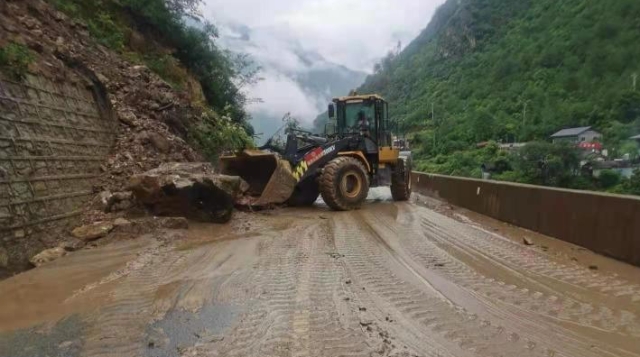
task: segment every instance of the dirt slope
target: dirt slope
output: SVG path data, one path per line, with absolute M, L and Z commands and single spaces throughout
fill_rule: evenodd
M 533 247 L 522 244 L 522 237 L 533 233 L 511 228 L 502 236 L 488 223 L 479 224 L 458 213 L 446 215 L 415 204 L 371 203 L 357 212 L 331 212 L 321 206 L 310 210 L 288 209 L 241 217 L 225 228 L 203 225 L 154 237 L 79 253 L 0 283 L 0 356 L 33 356 L 44 351 L 72 356 L 502 356 L 640 356 L 640 270 L 602 258 L 588 257 L 599 264 L 599 270 L 590 269 L 565 254 L 575 247 L 537 236 Z M 55 272 L 57 288 L 49 300 L 34 297 L 49 285 Z M 544 241 L 550 248 L 541 249 L 536 243 Z M 27 348 L 21 341 L 38 341 Z
M 2 1 L 0 3 L 0 49 L 10 45 L 28 49 L 30 59 L 27 77 L 38 78 L 51 85 L 50 91 L 56 92 L 66 84 L 78 88 L 91 87 L 101 114 L 100 119 L 106 122 L 109 129 L 100 144 L 110 148 L 108 157 L 99 156 L 99 167 L 74 171 L 73 162 L 66 157 L 82 155 L 65 147 L 53 154 L 39 147 L 26 146 L 19 151 L 7 143 L 6 131 L 10 133 L 15 124 L 17 139 L 47 142 L 62 139 L 73 142 L 79 132 L 87 134 L 78 119 L 63 111 L 54 112 L 66 119 L 57 123 L 58 130 L 45 131 L 46 122 L 40 121 L 37 107 L 32 104 L 51 105 L 52 95 L 45 90 L 35 91 L 22 89 L 32 97 L 48 94 L 40 103 L 35 99 L 22 107 L 31 109 L 23 114 L 5 83 L 0 83 L 4 118 L 0 124 L 3 138 L 3 155 L 10 155 L 0 165 L 1 197 L 3 201 L 3 212 L 14 209 L 19 219 L 3 220 L 0 224 L 0 280 L 30 267 L 28 260 L 45 249 L 55 247 L 69 240 L 71 230 L 80 224 L 113 218 L 91 205 L 91 196 L 84 193 L 73 206 L 66 201 L 59 205 L 52 204 L 45 209 L 38 207 L 37 214 L 22 214 L 37 210 L 32 208 L 12 208 L 21 200 L 54 202 L 62 194 L 55 187 L 70 185 L 68 175 L 80 174 L 78 191 L 98 193 L 107 190 L 114 192 L 124 191 L 131 175 L 153 169 L 165 162 L 182 162 L 203 161 L 203 157 L 188 142 L 187 128 L 200 120 L 203 110 L 197 103 L 203 93 L 192 79 L 194 88 L 178 89 L 171 86 L 145 66 L 128 60 L 124 55 L 108 49 L 91 36 L 87 24 L 70 18 L 43 0 Z M 14 157 L 29 156 L 40 157 L 39 167 L 54 167 L 58 171 L 41 169 L 37 172 L 13 172 L 10 160 Z M 21 180 L 42 180 L 37 187 L 43 187 L 29 197 L 14 197 L 8 184 Z M 16 226 L 15 232 L 6 228 L 24 220 L 33 222 L 49 218 L 53 219 L 48 225 Z M 15 78 L 3 66 L 0 70 L 0 79 L 16 81 L 15 88 L 27 80 Z M 52 177 L 64 177 L 63 183 L 51 182 Z M 85 208 L 82 217 L 73 214 Z M 53 112 L 59 108 L 48 107 Z
M 108 189 L 120 189 L 131 174 L 142 172 L 157 167 L 160 163 L 170 161 L 193 161 L 202 158 L 185 142 L 186 126 L 198 116 L 201 110 L 192 106 L 193 94 L 173 88 L 145 66 L 128 61 L 124 56 L 105 47 L 91 37 L 85 23 L 71 19 L 43 0 L 27 0 L 23 1 L 9 1 L 0 8 L 0 45 L 15 43 L 23 44 L 31 50 L 35 60 L 29 67 L 30 73 L 59 81 L 78 81 L 78 76 L 83 76 L 98 82 L 104 87 L 113 117 L 104 119 L 119 120 L 119 129 L 112 155 L 104 166 L 104 177 L 98 184 Z

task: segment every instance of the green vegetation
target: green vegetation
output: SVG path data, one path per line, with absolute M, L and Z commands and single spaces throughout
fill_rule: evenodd
M 483 168 L 492 175 L 492 179 L 522 183 L 570 188 L 590 188 L 593 184 L 579 175 L 579 153 L 573 148 L 566 145 L 556 145 L 544 142 L 534 142 L 511 154 L 501 150 L 496 142 L 489 142 L 485 147 L 475 150 L 457 151 L 448 155 L 441 154 L 430 160 L 418 159 L 417 168 L 421 171 L 441 173 L 448 175 L 481 178 Z
M 125 39 L 127 27 L 125 21 L 119 21 L 118 17 L 114 15 L 114 11 L 117 9 L 116 4 L 101 0 L 88 2 L 77 0 L 52 0 L 53 4 L 60 10 L 77 19 L 81 19 L 85 22 L 90 33 L 102 44 L 115 50 L 122 51 L 125 47 Z
M 636 170 L 631 178 L 621 183 L 617 189 L 611 192 L 618 192 L 630 194 L 635 195 L 640 195 L 640 170 Z
M 212 24 L 203 21 L 196 13 L 201 0 L 51 0 L 56 7 L 70 16 L 85 23 L 89 31 L 100 43 L 120 53 L 129 60 L 143 63 L 177 89 L 183 89 L 190 76 L 199 82 L 207 104 L 216 114 L 193 126 L 190 137 L 206 153 L 213 154 L 228 146 L 222 143 L 243 145 L 253 133 L 245 110 L 246 98 L 241 90 L 242 86 L 253 83 L 256 79 L 257 69 L 247 57 L 234 55 L 218 47 L 214 40 L 217 36 L 217 30 Z M 221 117 L 227 118 L 215 124 L 212 119 Z M 242 134 L 235 131 L 241 127 Z
M 437 12 L 433 20 L 420 36 L 399 54 L 391 52 L 375 68 L 376 73 L 367 79 L 358 92 L 380 92 L 391 102 L 392 118 L 399 120 L 401 129 L 413 140 L 414 151 L 423 168 L 436 172 L 479 177 L 479 167 L 486 158 L 486 149 L 476 149 L 477 143 L 489 141 L 502 142 L 548 141 L 549 135 L 562 128 L 578 126 L 591 126 L 604 134 L 604 144 L 611 156 L 618 157 L 632 150 L 627 138 L 640 133 L 640 50 L 637 43 L 640 38 L 640 2 L 633 0 L 617 0 L 609 2 L 540 0 L 505 1 L 499 0 L 448 0 Z M 556 149 L 536 144 L 510 159 L 513 173 L 497 176 L 514 181 L 583 188 L 603 187 L 598 184 L 554 174 L 559 167 L 569 172 L 576 170 Z M 540 156 L 535 151 L 543 150 L 552 156 L 547 169 L 553 178 L 545 178 L 537 167 L 530 168 Z M 531 157 L 530 162 L 518 163 L 519 158 Z
M 183 89 L 188 75 L 187 71 L 182 67 L 181 67 L 179 62 L 175 57 L 168 55 L 153 55 L 142 59 L 150 69 L 156 73 L 167 82 L 177 89 Z
M 600 174 L 599 178 L 600 186 L 603 189 L 607 190 L 611 189 L 616 186 L 621 182 L 621 176 L 618 172 L 611 170 L 603 170 Z
M 5 72 L 14 77 L 19 78 L 23 77 L 27 73 L 29 65 L 35 60 L 32 52 L 24 45 L 11 42 L 5 46 L 0 47 L 0 69 Z
M 201 148 L 205 157 L 212 159 L 217 159 L 221 153 L 228 150 L 233 151 L 242 148 L 252 147 L 253 143 L 252 139 L 246 132 L 245 128 L 226 117 L 221 118 L 214 112 L 209 110 L 204 112 L 201 119 L 194 129 L 190 131 L 189 139 Z

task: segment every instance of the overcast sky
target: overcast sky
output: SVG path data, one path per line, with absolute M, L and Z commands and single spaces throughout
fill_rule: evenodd
M 222 45 L 236 51 L 249 52 L 264 69 L 262 76 L 266 79 L 250 90 L 249 95 L 262 98 L 264 103 L 253 105 L 250 109 L 253 113 L 264 112 L 274 115 L 281 115 L 289 109 L 293 114 L 303 117 L 303 122 L 312 119 L 325 104 L 313 98 L 291 109 L 292 100 L 304 101 L 305 93 L 285 73 L 300 70 L 300 65 L 291 54 L 292 49 L 298 48 L 317 53 L 329 61 L 357 71 L 372 72 L 373 64 L 400 41 L 404 47 L 426 27 L 436 9 L 445 0 L 205 0 L 204 15 L 220 29 Z M 232 39 L 239 34 L 230 29 L 239 25 L 247 26 L 252 32 L 252 46 L 241 48 Z

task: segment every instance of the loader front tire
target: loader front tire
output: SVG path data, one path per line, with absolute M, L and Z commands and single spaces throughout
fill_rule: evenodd
M 366 199 L 369 191 L 369 177 L 362 162 L 355 158 L 346 156 L 336 158 L 326 164 L 320 177 L 320 192 L 323 199 L 328 206 L 333 210 L 344 211 L 358 209 Z

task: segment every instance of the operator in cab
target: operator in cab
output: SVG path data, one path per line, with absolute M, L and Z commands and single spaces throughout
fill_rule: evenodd
M 365 136 L 369 136 L 370 135 L 369 130 L 369 122 L 365 115 L 364 111 L 360 110 L 358 113 L 357 120 L 357 125 L 360 130 L 361 135 Z

